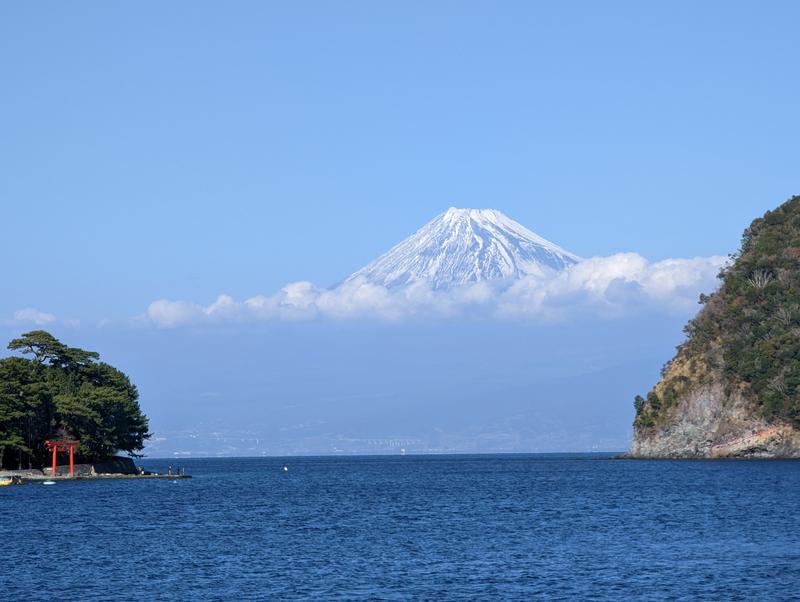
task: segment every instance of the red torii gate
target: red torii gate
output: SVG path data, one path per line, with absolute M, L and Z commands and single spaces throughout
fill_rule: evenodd
M 55 477 L 57 469 L 57 455 L 58 451 L 69 451 L 70 461 L 70 477 L 74 477 L 74 450 L 80 443 L 79 441 L 61 440 L 46 440 L 45 444 L 48 450 L 52 450 L 52 476 Z

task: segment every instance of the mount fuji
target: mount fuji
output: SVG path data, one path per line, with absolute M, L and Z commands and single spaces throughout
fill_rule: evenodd
M 451 207 L 384 254 L 347 278 L 344 284 L 361 278 L 370 283 L 392 288 L 423 282 L 435 289 L 444 289 L 484 281 L 509 281 L 531 275 L 544 276 L 564 269 L 579 262 L 579 257 L 539 236 L 497 210 L 491 209 L 462 209 Z

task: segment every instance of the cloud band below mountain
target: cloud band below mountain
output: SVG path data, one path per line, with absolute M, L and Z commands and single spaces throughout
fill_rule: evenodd
M 273 295 L 259 295 L 240 302 L 223 293 L 208 307 L 187 301 L 161 299 L 150 304 L 144 318 L 155 326 L 168 328 L 201 323 L 225 323 L 269 320 L 348 319 L 368 317 L 395 320 L 416 316 L 453 316 L 476 314 L 502 319 L 557 321 L 583 314 L 612 318 L 647 309 L 671 312 L 690 312 L 700 293 L 712 291 L 716 286 L 716 277 L 727 258 L 716 256 L 650 262 L 636 253 L 622 253 L 610 256 L 591 258 L 558 272 L 542 276 L 527 276 L 510 284 L 485 281 L 444 290 L 435 290 L 423 282 L 401 287 L 387 288 L 360 278 L 348 281 L 332 290 L 320 288 L 309 282 L 292 282 Z

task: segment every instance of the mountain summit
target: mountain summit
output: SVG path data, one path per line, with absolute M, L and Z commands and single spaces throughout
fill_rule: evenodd
M 489 280 L 516 279 L 528 275 L 542 275 L 563 269 L 580 261 L 579 257 L 546 240 L 494 209 L 460 209 L 451 207 L 384 254 L 349 277 L 345 282 L 364 277 L 369 282 L 389 287 L 403 286 L 417 282 L 426 282 L 434 288 L 445 288 Z

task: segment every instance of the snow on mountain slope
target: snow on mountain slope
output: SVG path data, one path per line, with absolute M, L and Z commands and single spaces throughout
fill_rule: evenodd
M 543 275 L 561 270 L 580 261 L 579 257 L 548 241 L 496 210 L 490 209 L 464 209 L 450 208 L 383 255 L 348 277 L 345 282 L 363 278 L 369 282 L 391 288 L 419 282 L 424 282 L 437 289 L 490 280 L 516 279 L 528 275 Z

